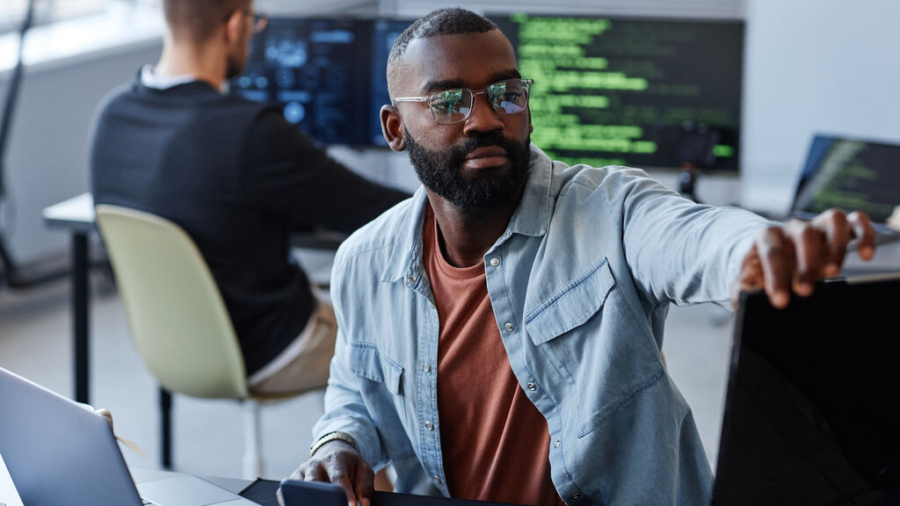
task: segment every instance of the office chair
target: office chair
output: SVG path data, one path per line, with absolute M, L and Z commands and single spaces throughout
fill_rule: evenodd
M 248 390 L 245 368 L 238 341 L 222 297 L 206 262 L 190 237 L 177 225 L 153 214 L 111 205 L 97 205 L 96 210 L 97 221 L 109 255 L 128 319 L 132 337 L 143 360 L 160 384 L 161 432 L 162 461 L 164 467 L 171 468 L 171 392 L 202 398 L 233 399 L 240 401 L 244 409 L 244 443 L 243 476 L 253 480 L 264 472 L 260 454 L 259 401 L 273 399 L 251 396 Z

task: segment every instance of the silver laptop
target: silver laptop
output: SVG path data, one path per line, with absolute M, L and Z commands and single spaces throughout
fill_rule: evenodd
M 880 244 L 900 239 L 900 229 L 892 228 L 887 224 L 893 214 L 900 220 L 900 145 L 890 144 L 817 134 L 812 141 L 796 189 L 791 211 L 792 216 L 808 219 L 830 208 L 839 208 L 848 211 L 864 211 L 871 217 L 876 234 L 876 243 Z
M 0 452 L 23 504 L 29 506 L 97 506 L 101 505 L 132 506 L 152 505 L 165 506 L 252 506 L 256 504 L 200 478 L 174 473 L 162 473 L 136 486 L 129 472 L 109 424 L 105 418 L 88 409 L 0 367 Z

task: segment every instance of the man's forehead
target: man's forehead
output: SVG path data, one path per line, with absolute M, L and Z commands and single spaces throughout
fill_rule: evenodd
M 433 36 L 413 39 L 409 44 L 402 59 L 405 87 L 409 87 L 411 91 L 424 88 L 428 83 L 441 82 L 457 82 L 465 86 L 475 86 L 488 84 L 494 80 L 518 76 L 515 53 L 510 43 L 498 30 L 488 32 Z

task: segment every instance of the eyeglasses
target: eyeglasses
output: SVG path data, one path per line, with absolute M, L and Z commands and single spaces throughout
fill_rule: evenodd
M 259 33 L 263 31 L 268 24 L 269 18 L 266 14 L 254 11 L 252 14 L 252 20 L 253 24 L 252 28 L 254 33 Z
M 392 100 L 393 106 L 400 102 L 423 102 L 427 103 L 436 122 L 442 124 L 452 124 L 465 121 L 470 117 L 473 109 L 475 95 L 484 94 L 496 114 L 503 115 L 523 113 L 528 108 L 529 90 L 534 81 L 530 79 L 520 79 L 516 78 L 496 82 L 481 90 L 474 91 L 467 88 L 452 89 L 438 92 L 429 96 L 409 97 L 396 98 Z

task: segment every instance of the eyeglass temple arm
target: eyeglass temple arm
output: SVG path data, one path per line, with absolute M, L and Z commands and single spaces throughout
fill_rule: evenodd
M 427 102 L 430 97 L 419 96 L 421 97 L 399 97 L 392 100 L 393 103 L 402 102 Z

